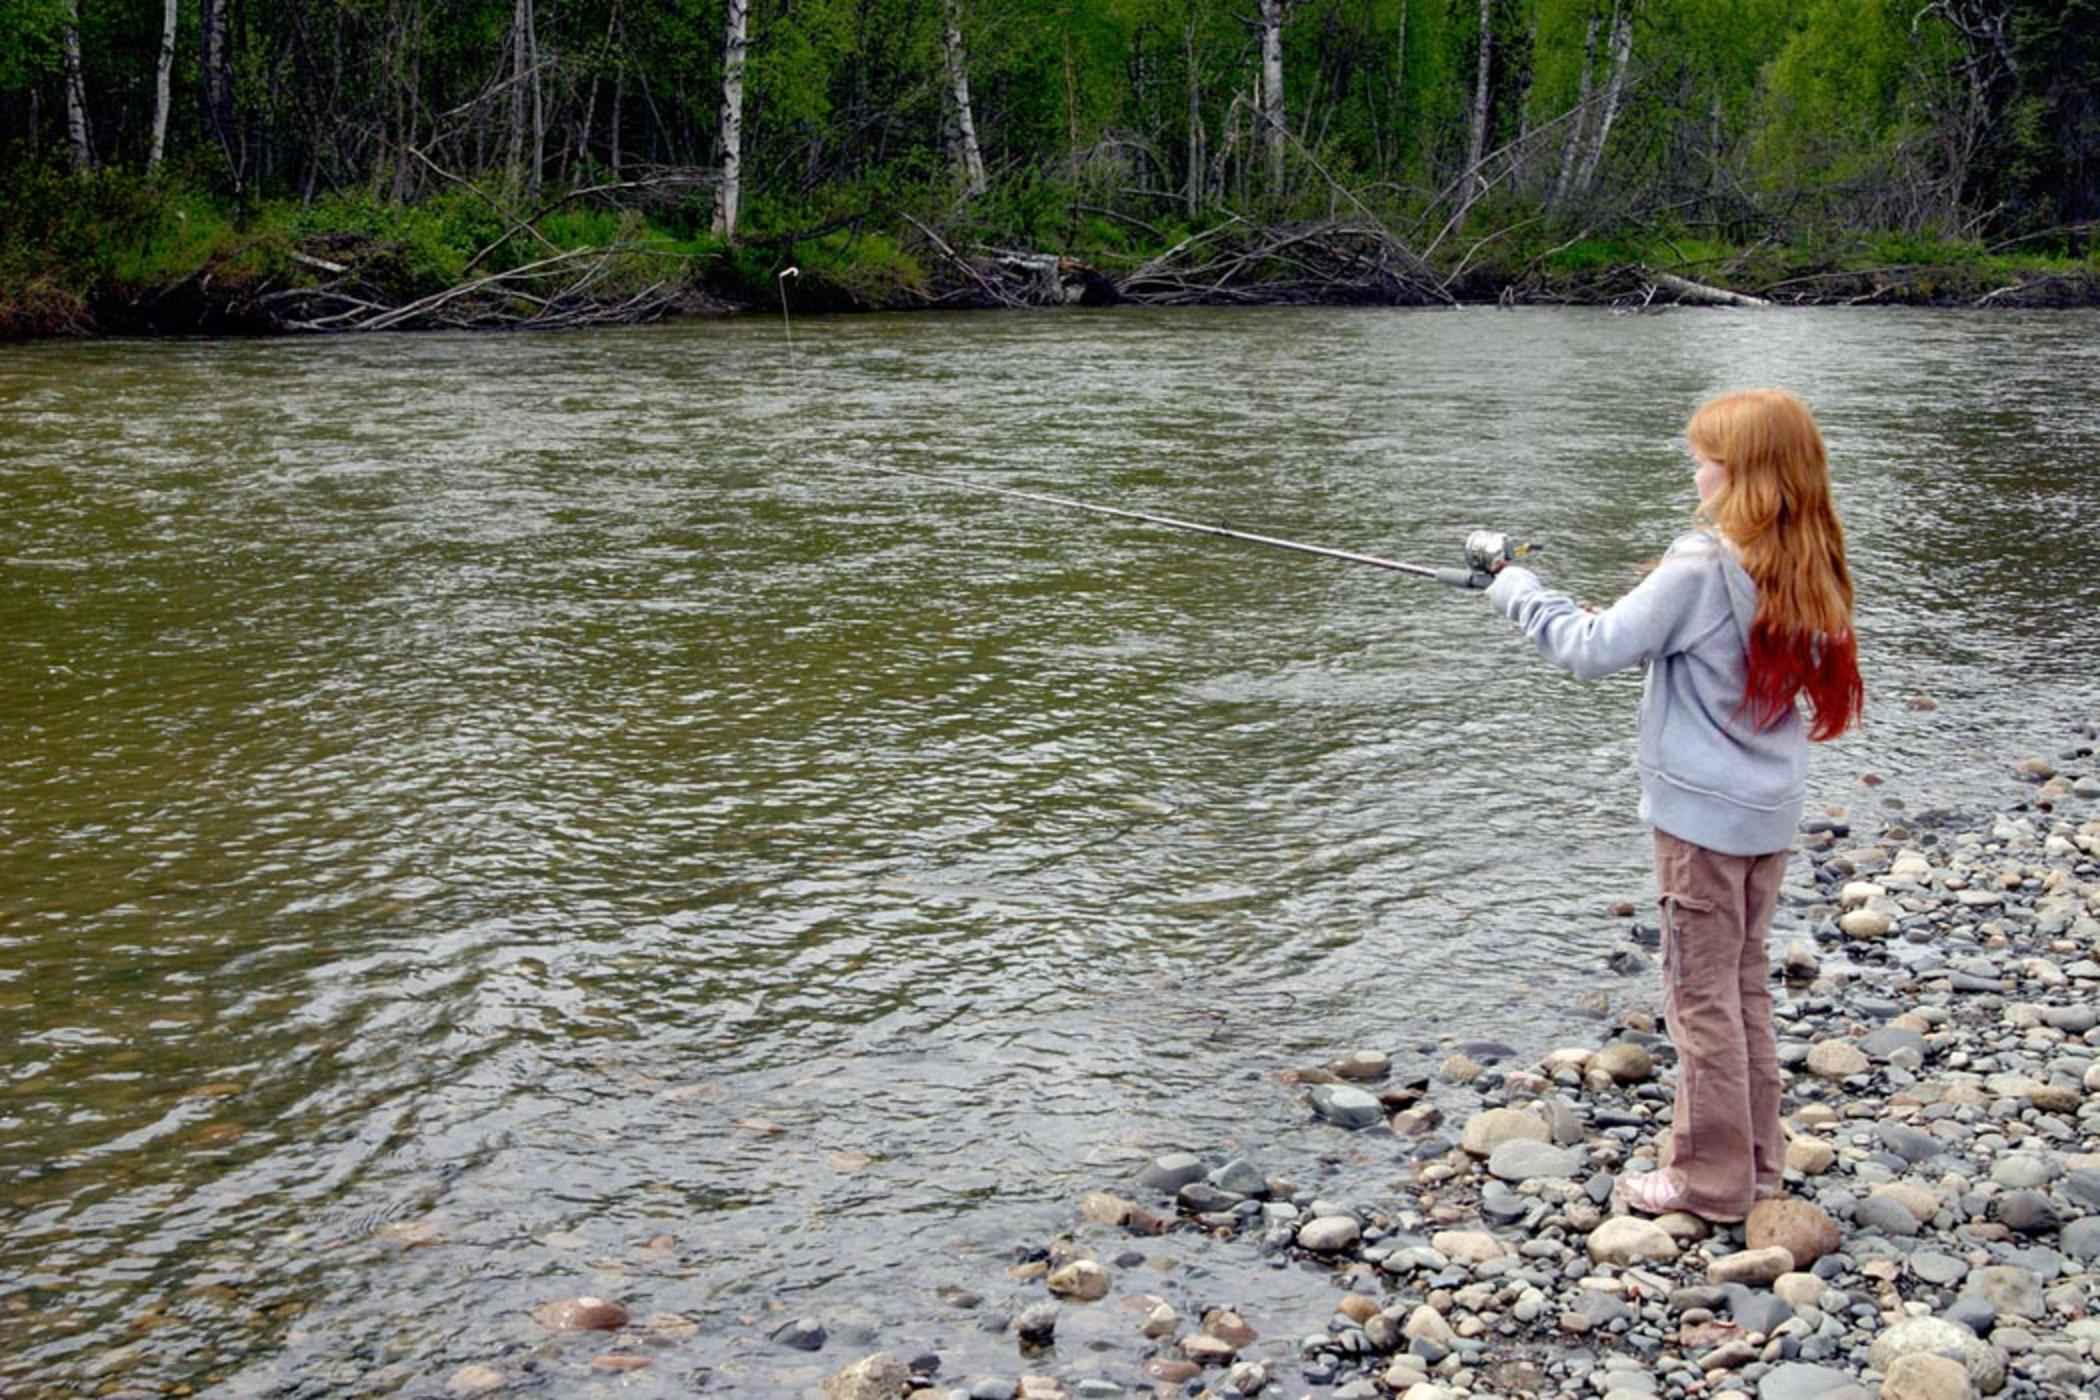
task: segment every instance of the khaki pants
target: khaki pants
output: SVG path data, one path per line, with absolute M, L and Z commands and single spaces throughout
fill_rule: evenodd
M 1707 1218 L 1741 1218 L 1757 1197 L 1777 1192 L 1785 1162 L 1779 1111 L 1781 1080 L 1777 1065 L 1766 941 L 1790 851 L 1747 857 L 1721 854 L 1657 830 L 1655 840 L 1663 938 L 1663 970 L 1667 1027 L 1680 1061 L 1668 1166 L 1683 1174 L 1689 1208 Z

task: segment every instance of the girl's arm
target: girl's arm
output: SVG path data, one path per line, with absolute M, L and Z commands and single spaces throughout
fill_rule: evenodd
M 1544 588 L 1532 571 L 1513 564 L 1502 569 L 1486 595 L 1490 604 L 1519 625 L 1547 660 L 1583 679 L 1594 679 L 1645 663 L 1678 648 L 1679 634 L 1700 589 L 1692 570 L 1710 567 L 1711 560 L 1673 552 L 1640 584 L 1602 613 L 1585 611 L 1566 594 Z

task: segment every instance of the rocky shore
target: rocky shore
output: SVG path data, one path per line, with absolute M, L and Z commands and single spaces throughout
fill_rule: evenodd
M 1450 1400 L 1483 1395 L 1756 1400 L 2082 1396 L 2100 1391 L 2100 771 L 2090 725 L 2055 759 L 2019 763 L 2026 798 L 1985 817 L 1895 812 L 1867 824 L 1832 810 L 1807 820 L 1772 950 L 1789 1150 L 1783 1191 L 1736 1226 L 1614 1213 L 1614 1175 L 1655 1162 L 1670 1119 L 1674 1057 L 1657 1016 L 1649 927 L 1610 954 L 1642 995 L 1595 1007 L 1597 1034 L 1533 1060 L 1495 1042 L 1345 1053 L 1324 1066 L 1277 1069 L 1306 1106 L 1305 1137 L 1237 1155 L 1173 1153 L 1074 1201 L 1067 1233 L 1020 1245 L 1007 1277 L 942 1297 L 954 1325 L 1011 1347 L 1011 1370 L 965 1375 L 911 1342 L 806 1374 L 832 1400 L 1102 1400 L 1125 1395 Z M 779 1325 L 774 1347 L 829 1352 L 821 1318 Z M 1326 1300 L 1294 1314 L 1247 1285 L 1266 1269 L 1289 1276 L 1291 1298 Z M 1259 1261 L 1251 1270 L 1207 1266 L 1206 1254 Z M 456 1394 L 503 1378 L 460 1373 Z

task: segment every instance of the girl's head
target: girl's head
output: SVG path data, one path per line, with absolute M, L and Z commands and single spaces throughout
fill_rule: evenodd
M 1844 533 L 1833 502 L 1825 446 L 1813 415 L 1800 399 L 1782 390 L 1760 389 L 1722 395 L 1698 407 L 1687 426 L 1687 442 L 1700 463 L 1701 513 L 1734 546 L 1760 594 L 1752 635 L 1745 705 L 1757 722 L 1770 724 L 1804 695 L 1813 710 L 1812 738 L 1832 739 L 1859 720 L 1864 700 L 1852 630 L 1854 590 L 1845 555 Z

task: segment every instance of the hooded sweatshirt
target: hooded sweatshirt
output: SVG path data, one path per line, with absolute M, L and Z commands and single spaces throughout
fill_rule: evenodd
M 1703 530 L 1679 538 L 1649 577 L 1604 612 L 1586 613 L 1567 594 L 1546 589 L 1528 569 L 1508 565 L 1486 593 L 1491 606 L 1520 625 L 1548 661 L 1587 680 L 1643 664 L 1647 669 L 1639 720 L 1640 817 L 1659 830 L 1724 854 L 1750 856 L 1788 849 L 1804 803 L 1808 743 L 1802 715 L 1792 706 L 1772 725 L 1759 728 L 1743 707 L 1750 630 L 1757 608 L 1757 588 L 1728 547 Z

